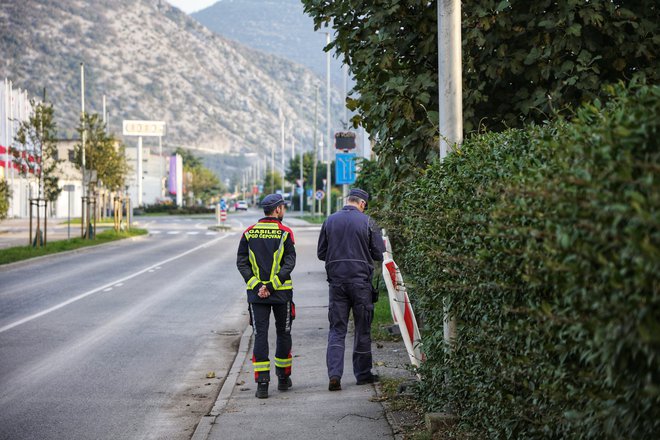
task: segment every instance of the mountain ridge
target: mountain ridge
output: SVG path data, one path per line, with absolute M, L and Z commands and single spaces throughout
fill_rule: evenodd
M 294 132 L 297 142 L 312 147 L 314 116 L 314 97 L 317 85 L 323 87 L 323 81 L 308 69 L 281 58 L 249 48 L 215 34 L 189 16 L 162 0 L 70 0 L 66 2 L 51 0 L 25 0 L 0 7 L 0 70 L 0 74 L 13 80 L 15 85 L 39 96 L 44 85 L 55 108 L 59 130 L 70 135 L 75 132 L 80 113 L 79 62 L 85 61 L 87 111 L 101 113 L 101 96 L 106 93 L 110 129 L 121 135 L 121 119 L 146 119 L 165 120 L 169 126 L 163 141 L 165 148 L 178 146 L 221 153 L 269 152 L 271 146 L 280 146 L 280 112 L 284 117 L 288 131 Z M 333 93 L 333 116 L 341 113 L 340 96 Z M 319 127 L 324 127 L 324 113 L 319 106 Z

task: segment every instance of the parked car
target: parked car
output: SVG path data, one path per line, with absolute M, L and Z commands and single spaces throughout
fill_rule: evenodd
M 243 200 L 240 200 L 236 202 L 235 207 L 236 211 L 242 210 L 247 211 L 248 209 L 248 205 L 247 201 Z

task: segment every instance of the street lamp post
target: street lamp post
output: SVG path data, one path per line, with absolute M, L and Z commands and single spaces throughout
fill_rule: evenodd
M 331 213 L 331 189 L 332 185 L 331 172 L 331 136 L 330 105 L 330 53 L 329 50 L 326 54 L 326 128 L 327 150 L 327 216 L 329 217 Z M 328 30 L 326 33 L 326 46 L 330 44 L 330 34 Z

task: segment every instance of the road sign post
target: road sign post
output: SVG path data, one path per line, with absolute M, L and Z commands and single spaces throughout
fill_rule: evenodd
M 166 122 L 162 121 L 125 120 L 123 122 L 123 136 L 138 136 L 137 165 L 137 177 L 138 195 L 137 202 L 138 206 L 142 206 L 142 189 L 143 185 L 142 180 L 143 176 L 142 165 L 142 136 L 155 136 L 161 138 L 165 133 Z

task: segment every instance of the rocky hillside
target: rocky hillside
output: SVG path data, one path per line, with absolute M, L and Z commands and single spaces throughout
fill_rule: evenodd
M 303 6 L 300 0 L 219 0 L 214 4 L 193 14 L 192 17 L 214 32 L 253 48 L 282 57 L 306 66 L 325 79 L 326 73 L 326 56 L 322 49 L 326 43 L 325 35 L 314 31 L 312 18 L 303 12 Z M 343 73 L 341 69 L 341 61 L 333 56 L 331 60 L 331 81 L 339 91 L 343 90 Z
M 162 0 L 23 0 L 0 2 L 0 78 L 7 77 L 33 95 L 40 95 L 44 87 L 55 107 L 60 130 L 67 135 L 74 134 L 80 111 L 80 95 L 79 64 L 85 62 L 87 111 L 101 113 L 102 95 L 106 95 L 111 130 L 120 134 L 122 119 L 146 119 L 165 120 L 168 124 L 167 135 L 163 140 L 165 147 L 183 146 L 209 152 L 269 151 L 270 145 L 280 145 L 280 114 L 284 115 L 287 125 L 311 148 L 313 135 L 315 90 L 317 84 L 324 85 L 324 81 L 305 67 L 246 47 L 215 34 L 190 17 Z M 335 93 L 333 114 L 341 114 L 340 96 Z M 324 127 L 324 111 L 319 111 L 320 127 Z

